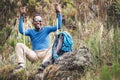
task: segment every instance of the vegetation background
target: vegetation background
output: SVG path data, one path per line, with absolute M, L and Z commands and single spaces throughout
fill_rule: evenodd
M 56 23 L 56 16 L 54 8 L 54 3 L 60 3 L 62 8 L 63 22 L 63 27 L 60 31 L 68 31 L 71 35 L 73 37 L 74 45 L 74 50 L 78 50 L 79 49 L 81 45 L 86 45 L 90 50 L 94 58 L 94 64 L 93 69 L 90 69 L 85 75 L 80 77 L 81 80 L 120 80 L 120 29 L 120 0 L 1 0 L 0 5 L 0 79 L 2 80 L 6 80 L 7 74 L 6 74 L 8 70 L 13 68 L 16 64 L 15 57 L 15 46 L 17 42 L 24 42 L 24 38 L 18 31 L 18 22 L 20 14 L 19 11 L 19 7 L 24 6 L 27 8 L 27 14 L 25 22 L 25 29 L 32 28 L 31 19 L 35 13 L 40 13 L 43 18 L 43 25 L 55 25 Z M 30 72 L 28 72 L 27 76 L 32 74 L 37 68 L 39 66 L 39 62 L 35 64 L 33 63 L 27 62 L 28 68 L 26 69 Z M 27 46 L 31 47 L 30 39 L 27 36 L 25 40 Z M 24 76 L 24 79 L 27 80 L 28 77 Z M 52 34 L 52 38 L 53 38 L 55 34 Z

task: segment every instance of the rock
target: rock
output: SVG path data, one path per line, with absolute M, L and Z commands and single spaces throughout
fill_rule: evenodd
M 70 52 L 68 53 L 64 53 L 59 59 L 55 61 L 55 64 L 49 66 L 45 69 L 43 73 L 37 74 L 38 75 L 42 75 L 40 74 L 44 75 L 42 77 L 42 79 L 39 78 L 39 80 L 75 80 L 79 79 L 81 77 L 77 77 L 75 76 L 79 76 L 83 74 L 87 71 L 88 68 L 92 67 L 93 62 L 91 53 L 90 52 L 88 48 L 84 46 L 82 47 L 77 51 Z M 38 80 L 38 76 L 37 79 Z

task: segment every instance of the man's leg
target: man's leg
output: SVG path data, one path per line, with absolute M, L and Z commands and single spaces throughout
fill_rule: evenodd
M 25 67 L 26 63 L 26 58 L 27 58 L 31 61 L 36 61 L 38 58 L 35 52 L 28 48 L 25 44 L 21 43 L 17 43 L 16 48 L 15 49 L 18 63 L 18 66 L 25 68 L 26 66 Z
M 46 54 L 42 62 L 42 64 L 46 62 L 47 62 L 51 61 L 52 55 L 52 48 L 49 48 L 46 52 Z
M 44 70 L 50 63 L 51 65 L 52 59 L 51 61 L 52 57 L 52 48 L 50 48 L 44 52 L 45 55 L 43 60 L 42 63 L 38 69 L 38 73 L 40 70 L 40 72 Z

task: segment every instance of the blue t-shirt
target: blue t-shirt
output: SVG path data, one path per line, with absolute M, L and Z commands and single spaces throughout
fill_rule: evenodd
M 19 31 L 21 34 L 25 34 L 25 36 L 29 36 L 31 40 L 32 44 L 32 48 L 34 51 L 39 50 L 44 50 L 49 48 L 50 44 L 50 40 L 49 35 L 51 32 L 55 32 L 57 30 L 57 26 L 48 26 L 44 26 L 41 30 L 37 31 L 34 29 L 32 29 L 24 30 L 23 21 L 23 17 L 20 17 L 19 24 Z M 56 25 L 58 25 L 58 29 L 60 29 L 62 25 L 62 15 L 60 14 L 57 15 L 58 19 L 58 24 Z

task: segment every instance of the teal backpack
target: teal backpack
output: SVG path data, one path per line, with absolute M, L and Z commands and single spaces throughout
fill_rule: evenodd
M 73 47 L 73 42 L 72 38 L 69 33 L 68 33 L 64 31 L 65 32 L 60 32 L 56 37 L 53 44 L 52 49 L 52 59 L 55 60 L 57 59 L 62 55 L 67 52 L 71 52 Z

